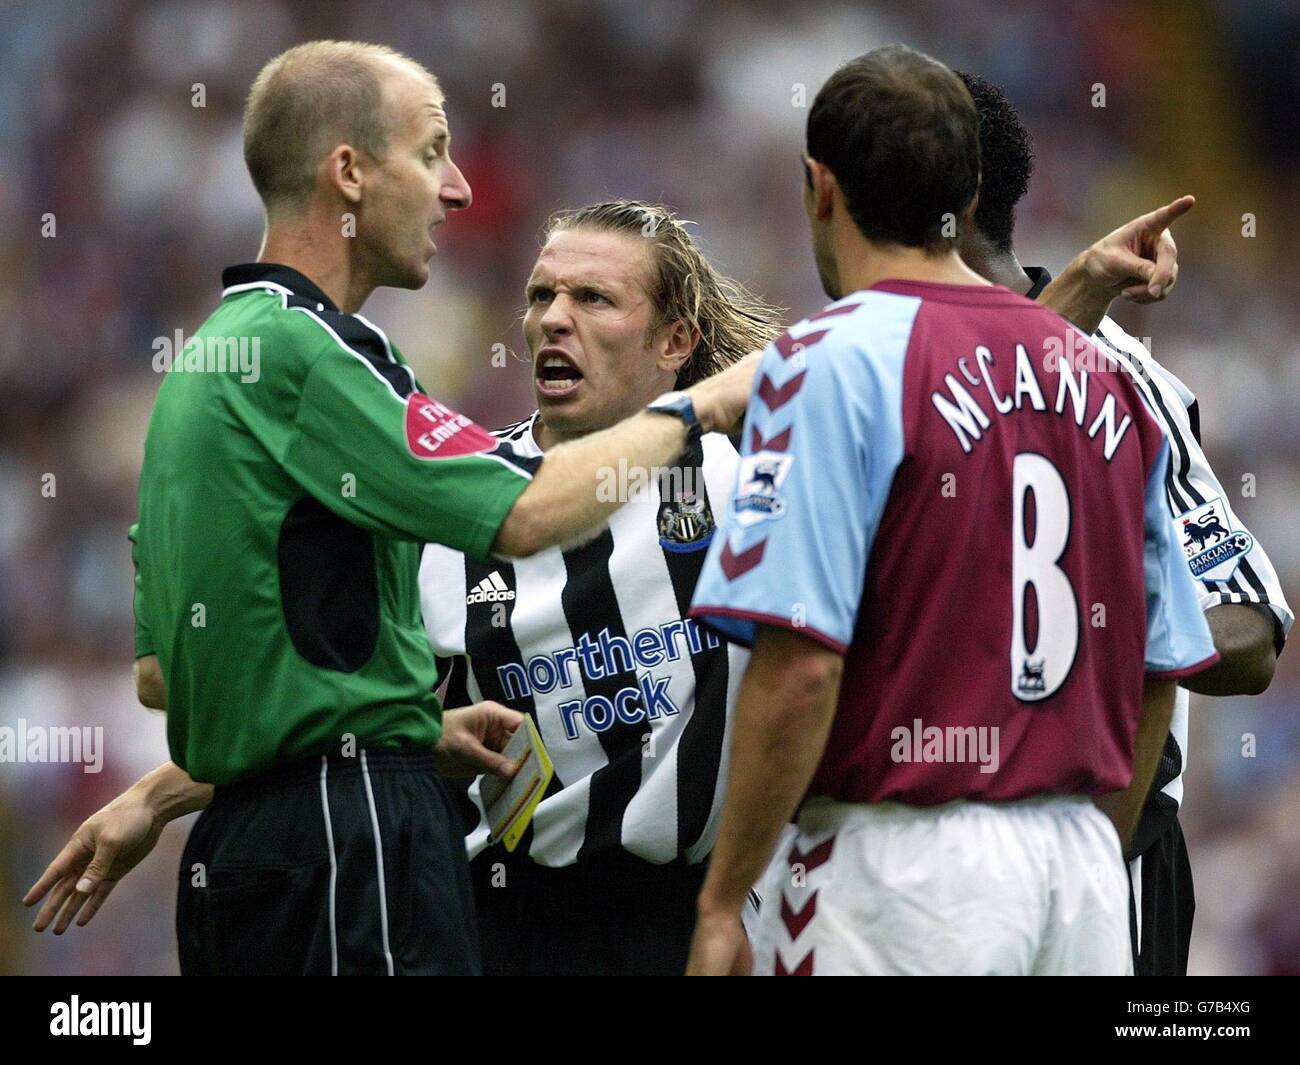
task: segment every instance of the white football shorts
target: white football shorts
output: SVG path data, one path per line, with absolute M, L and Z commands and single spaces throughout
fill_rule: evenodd
M 982 803 L 959 800 L 928 808 L 897 803 L 849 804 L 813 799 L 801 811 L 796 835 L 782 835 L 782 845 L 758 889 L 763 903 L 753 939 L 755 975 L 977 975 L 1132 975 L 1127 873 L 1114 827 L 1087 797 L 1044 796 L 1010 803 Z

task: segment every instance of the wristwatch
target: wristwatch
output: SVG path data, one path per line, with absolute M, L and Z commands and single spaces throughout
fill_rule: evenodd
M 691 397 L 684 391 L 670 391 L 658 397 L 647 406 L 646 411 L 680 418 L 687 429 L 687 447 L 701 439 L 702 431 Z

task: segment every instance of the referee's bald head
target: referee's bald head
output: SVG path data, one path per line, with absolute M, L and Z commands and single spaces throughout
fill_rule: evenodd
M 443 95 L 435 77 L 423 65 L 386 46 L 359 42 L 323 40 L 310 42 L 289 49 L 268 62 L 254 82 L 247 101 L 244 120 L 244 155 L 252 180 L 269 213 L 293 213 L 305 207 L 313 191 L 318 163 L 337 145 L 345 142 L 379 160 L 385 157 L 392 118 L 385 104 L 384 79 L 401 72 L 425 80 L 440 100 Z

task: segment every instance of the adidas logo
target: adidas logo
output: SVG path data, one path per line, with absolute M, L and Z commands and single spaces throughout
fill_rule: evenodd
M 493 571 L 490 575 L 479 582 L 466 596 L 466 604 L 470 605 L 479 603 L 513 601 L 516 597 L 516 592 L 507 588 L 498 571 Z

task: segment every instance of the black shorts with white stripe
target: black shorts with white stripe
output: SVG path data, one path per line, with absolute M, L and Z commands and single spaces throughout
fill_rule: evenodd
M 462 821 L 427 749 L 369 748 L 351 757 L 333 755 L 280 767 L 264 775 L 221 788 L 193 827 L 182 858 L 177 905 L 177 929 L 181 969 L 184 975 L 390 975 L 413 974 L 477 975 L 481 968 Z

